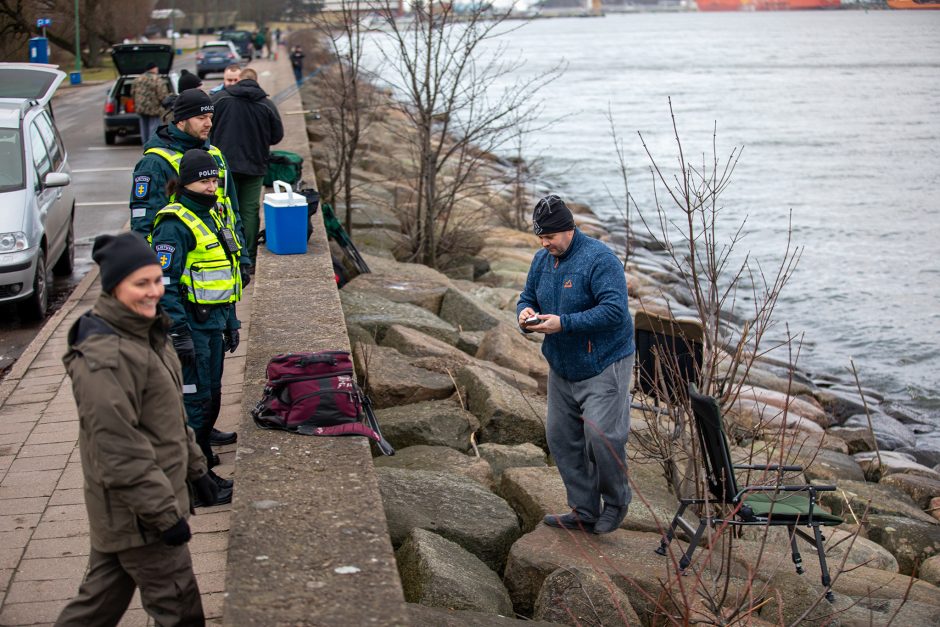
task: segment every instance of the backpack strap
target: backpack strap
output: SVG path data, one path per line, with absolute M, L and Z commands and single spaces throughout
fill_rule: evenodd
M 366 395 L 356 386 L 361 398 L 364 412 L 365 412 L 367 421 L 372 430 L 377 436 L 376 442 L 378 447 L 384 455 L 394 455 L 395 451 L 389 442 L 382 436 L 377 419 L 373 411 L 371 401 L 367 395 Z

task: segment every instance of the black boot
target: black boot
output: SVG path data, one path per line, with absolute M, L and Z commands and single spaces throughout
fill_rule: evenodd
M 225 479 L 219 476 L 210 469 L 208 472 L 209 477 L 216 483 L 220 489 L 220 491 L 224 489 L 231 489 L 235 482 L 231 479 Z
M 237 432 L 224 432 L 217 430 L 219 429 L 212 428 L 210 436 L 210 442 L 212 446 L 221 446 L 235 444 L 237 441 Z

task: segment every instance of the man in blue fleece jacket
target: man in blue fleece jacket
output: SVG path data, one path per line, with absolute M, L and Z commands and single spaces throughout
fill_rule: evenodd
M 546 515 L 544 522 L 551 526 L 605 533 L 616 530 L 626 515 L 632 496 L 627 479 L 625 448 L 629 432 L 629 392 L 635 351 L 633 324 L 627 305 L 627 289 L 622 263 L 606 245 L 576 229 L 571 211 L 559 197 L 551 194 L 537 202 L 533 215 L 533 226 L 543 248 L 535 256 L 517 306 L 518 322 L 523 331 L 545 333 L 542 351 L 549 364 L 547 434 L 548 445 L 565 485 L 571 513 Z

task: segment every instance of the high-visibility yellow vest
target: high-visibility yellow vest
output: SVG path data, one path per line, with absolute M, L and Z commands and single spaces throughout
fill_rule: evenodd
M 154 230 L 165 216 L 173 215 L 180 219 L 192 232 L 196 240 L 196 246 L 186 254 L 185 266 L 179 282 L 186 287 L 186 298 L 191 302 L 199 304 L 225 304 L 237 302 L 241 297 L 243 289 L 239 264 L 241 246 L 235 237 L 238 250 L 233 256 L 227 253 L 218 236 L 194 212 L 180 204 L 174 202 L 160 210 L 155 217 Z M 218 229 L 227 228 L 234 234 L 235 215 L 229 205 L 223 220 L 213 210 L 212 215 Z M 152 234 L 148 239 L 152 240 Z
M 219 201 L 229 205 L 231 204 L 228 196 L 227 165 L 220 149 L 210 144 L 208 152 L 215 160 L 219 168 L 219 173 L 218 177 L 220 184 L 215 191 Z M 181 162 L 184 153 L 175 151 L 160 147 L 153 147 L 144 151 L 144 154 L 155 154 L 165 159 L 173 168 L 178 176 Z M 170 198 L 171 201 L 175 200 L 175 196 Z

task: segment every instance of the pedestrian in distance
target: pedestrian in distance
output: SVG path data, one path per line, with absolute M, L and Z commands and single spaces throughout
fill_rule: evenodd
M 217 499 L 218 487 L 208 474 L 205 459 L 185 421 L 180 364 L 167 335 L 170 321 L 158 304 L 164 291 L 162 270 L 155 254 L 140 235 L 127 233 L 97 236 L 91 256 L 100 266 L 101 292 L 91 310 L 86 312 L 69 328 L 67 352 L 63 358 L 71 382 L 79 417 L 79 445 L 91 544 L 88 569 L 76 597 L 64 608 L 55 624 L 59 626 L 117 626 L 138 587 L 143 607 L 158 625 L 204 625 L 203 609 L 188 547 L 191 533 L 187 520 L 191 511 L 189 484 L 203 503 L 212 504 Z
M 203 82 L 198 76 L 183 68 L 177 82 L 178 92 L 181 93 L 186 90 L 195 88 L 202 89 Z M 172 112 L 173 106 L 178 95 L 171 93 L 163 100 L 161 104 L 164 110 L 161 120 L 164 124 Z
M 224 69 L 223 74 L 223 82 L 210 90 L 209 93 L 215 100 L 216 95 L 224 89 L 237 84 L 240 78 L 240 74 L 242 69 L 241 65 L 236 63 L 237 64 L 231 64 Z
M 141 143 L 146 143 L 152 136 L 159 124 L 164 113 L 162 103 L 169 94 L 169 89 L 164 78 L 160 75 L 157 63 L 151 62 L 146 65 L 146 71 L 135 79 L 132 85 L 132 97 L 134 101 L 134 109 L 138 116 L 141 139 Z
M 303 65 L 305 56 L 301 46 L 298 45 L 293 47 L 290 56 L 290 60 L 296 83 L 298 87 L 302 87 L 303 77 Z
M 281 141 L 284 135 L 283 125 L 277 108 L 257 81 L 257 74 L 253 68 L 245 68 L 241 73 L 241 80 L 235 85 L 226 88 L 215 100 L 214 123 L 209 138 L 226 155 L 238 195 L 238 206 L 245 237 L 246 247 L 242 262 L 253 273 L 256 260 L 257 238 L 260 226 L 260 197 L 271 146 Z
M 622 263 L 605 244 L 584 234 L 576 228 L 571 211 L 559 196 L 551 195 L 538 201 L 533 212 L 533 228 L 543 248 L 535 255 L 516 309 L 520 328 L 526 333 L 537 332 L 546 334 L 541 349 L 549 364 L 546 433 L 548 445 L 565 485 L 570 513 L 546 515 L 544 521 L 547 525 L 604 534 L 617 530 L 627 513 L 632 496 L 628 483 L 625 451 L 630 425 L 630 387 L 634 356 L 633 323 L 627 305 L 627 289 Z
M 169 181 L 166 196 L 177 199 L 157 213 L 150 240 L 164 274 L 165 291 L 160 302 L 172 321 L 170 335 L 183 366 L 182 389 L 188 423 L 209 464 L 209 475 L 220 487 L 218 503 L 229 503 L 232 497 L 233 481 L 220 478 L 210 469 L 219 462 L 212 449 L 212 433 L 220 412 L 223 364 L 225 352 L 234 353 L 240 342 L 240 322 L 237 317 L 235 303 L 241 299 L 243 287 L 240 259 L 244 244 L 236 228 L 237 217 L 231 205 L 219 201 L 216 191 L 219 183 L 219 166 L 211 154 L 200 148 L 187 150 L 181 159 L 178 179 Z

